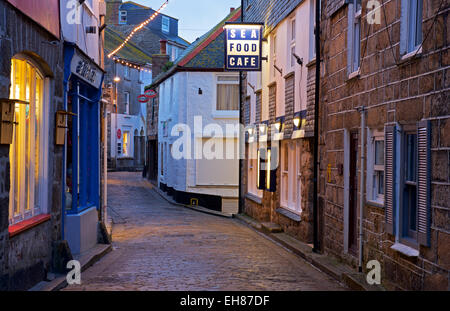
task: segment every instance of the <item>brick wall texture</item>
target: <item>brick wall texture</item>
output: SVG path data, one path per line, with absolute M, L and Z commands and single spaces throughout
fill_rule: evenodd
M 430 120 L 432 137 L 431 148 L 431 247 L 420 246 L 418 258 L 409 258 L 390 248 L 394 243 L 395 238 L 384 230 L 385 208 L 366 204 L 364 208 L 364 234 L 363 263 L 376 258 L 382 265 L 382 284 L 390 289 L 417 290 L 440 289 L 445 290 L 449 289 L 450 247 L 449 215 L 450 167 L 449 73 L 450 65 L 449 51 L 450 31 L 448 17 L 448 2 L 434 19 L 441 1 L 423 0 L 423 36 L 422 55 L 401 63 L 399 49 L 401 0 L 385 0 L 381 12 L 381 24 L 370 25 L 365 21 L 367 1 L 362 1 L 361 56 L 361 71 L 359 77 L 349 80 L 347 76 L 347 52 L 348 7 L 337 0 L 324 0 L 322 4 L 326 14 L 322 15 L 321 31 L 322 61 L 320 136 L 320 200 L 323 212 L 322 227 L 323 234 L 322 247 L 325 252 L 336 256 L 354 267 L 358 257 L 344 252 L 344 177 L 338 168 L 344 161 L 344 130 L 359 132 L 360 115 L 354 108 L 363 105 L 367 107 L 367 126 L 372 129 L 383 129 L 386 123 L 415 124 L 421 120 Z M 331 174 L 328 181 L 327 165 L 331 165 Z M 358 170 L 362 169 L 358 160 Z

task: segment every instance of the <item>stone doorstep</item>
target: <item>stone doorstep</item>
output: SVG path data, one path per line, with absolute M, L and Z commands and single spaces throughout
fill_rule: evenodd
M 278 233 L 282 232 L 282 229 L 280 225 L 270 222 L 263 222 L 265 223 L 261 223 L 262 229 L 267 232 L 270 233 Z
M 264 226 L 271 223 L 261 223 L 245 214 L 238 214 L 234 217 L 245 223 L 260 232 L 264 234 L 271 239 L 285 247 L 317 268 L 347 286 L 352 290 L 363 291 L 384 291 L 385 289 L 381 286 L 377 285 L 373 286 L 368 284 L 366 281 L 366 277 L 363 273 L 359 273 L 351 269 L 336 258 L 330 255 L 317 254 L 312 251 L 312 246 L 302 242 L 282 232 L 272 232 L 265 228 Z
M 90 267 L 112 250 L 112 246 L 109 244 L 97 244 L 96 246 L 85 252 L 74 257 L 74 259 L 79 261 L 81 265 L 81 272 L 85 271 L 86 269 Z M 37 284 L 28 291 L 57 291 L 67 286 L 66 275 L 59 274 L 51 281 L 42 281 Z
M 160 195 L 163 199 L 172 204 L 175 205 L 188 208 L 197 211 L 209 214 L 228 218 L 232 218 L 233 216 L 232 214 L 228 214 L 213 210 L 205 208 L 206 207 L 186 205 L 179 203 L 174 200 L 164 192 L 157 187 L 153 185 L 150 181 L 146 180 L 145 181 L 152 185 L 152 190 L 153 190 Z

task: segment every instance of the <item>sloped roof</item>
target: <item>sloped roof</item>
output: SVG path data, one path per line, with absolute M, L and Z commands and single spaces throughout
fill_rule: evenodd
M 130 62 L 143 63 L 151 63 L 151 55 L 148 54 L 131 41 L 129 41 L 122 49 L 115 54 L 116 56 L 120 58 L 129 60 Z M 126 37 L 123 33 L 119 32 L 108 27 L 105 30 L 105 49 L 107 53 L 109 53 L 116 49 L 125 39 Z
M 120 7 L 124 7 L 124 4 L 126 8 L 127 6 L 127 9 L 134 9 L 132 8 L 133 6 L 137 7 L 135 9 L 150 9 L 150 7 L 145 6 L 132 1 L 126 1 L 125 3 L 124 1 Z
M 183 68 L 197 69 L 214 69 L 223 68 L 224 64 L 224 33 L 223 28 L 226 22 L 236 21 L 241 15 L 241 9 L 239 8 L 232 12 L 224 19 L 214 27 L 190 45 L 179 57 L 171 68 L 166 72 L 164 72 L 154 78 L 152 86 L 159 84 L 179 70 Z

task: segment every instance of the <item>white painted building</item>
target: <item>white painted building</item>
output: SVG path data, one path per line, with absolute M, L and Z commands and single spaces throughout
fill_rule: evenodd
M 153 85 L 159 87 L 158 166 L 158 183 L 161 189 L 172 195 L 177 202 L 190 205 L 197 205 L 228 214 L 238 214 L 239 163 L 238 148 L 239 138 L 239 73 L 223 73 L 223 48 L 217 52 L 216 46 L 224 46 L 223 22 L 192 44 L 169 71 L 155 78 Z M 235 20 L 241 13 L 237 9 L 224 20 Z M 207 55 L 208 63 L 203 62 Z

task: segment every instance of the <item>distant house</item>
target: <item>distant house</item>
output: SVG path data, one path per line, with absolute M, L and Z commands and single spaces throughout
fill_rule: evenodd
M 108 152 L 108 167 L 116 169 L 132 169 L 143 168 L 145 159 L 146 114 L 146 104 L 138 102 L 138 98 L 144 91 L 144 85 L 149 83 L 151 80 L 150 66 L 151 60 L 151 55 L 132 42 L 130 42 L 122 49 L 114 55 L 114 59 L 106 59 L 105 64 L 105 68 L 107 72 L 105 79 L 105 93 L 104 97 L 111 105 L 111 110 L 108 114 L 108 142 L 107 146 Z M 120 27 L 114 27 L 108 26 L 105 30 L 105 55 L 114 50 L 119 44 L 125 40 L 126 35 L 122 33 Z M 157 41 L 159 37 L 155 36 L 153 39 Z
M 144 93 L 144 86 L 151 83 L 152 74 L 145 71 L 151 69 L 152 54 L 159 54 L 160 40 L 165 40 L 173 60 L 190 44 L 178 36 L 178 19 L 166 16 L 158 15 L 152 22 L 134 34 L 133 38 L 119 51 L 110 58 L 106 58 L 105 64 L 107 72 L 105 79 L 106 91 L 106 99 L 112 105 L 108 117 L 108 165 L 110 169 L 131 170 L 141 169 L 145 166 L 146 135 L 147 104 L 139 102 L 138 97 Z M 106 1 L 107 7 L 106 22 L 108 26 L 105 30 L 105 55 L 109 54 L 122 43 L 135 27 L 149 18 L 155 11 L 150 8 L 131 2 L 113 1 Z
M 145 27 L 161 38 L 167 40 L 167 53 L 173 62 L 190 43 L 178 36 L 178 19 L 163 14 L 159 14 L 153 21 Z M 156 12 L 154 9 L 136 3 L 131 1 L 124 2 L 120 1 L 107 1 L 107 3 L 110 8 L 111 16 L 107 22 L 110 25 L 138 25 L 147 20 L 150 16 Z M 149 49 L 145 42 L 143 42 L 144 49 Z
M 159 95 L 158 124 L 158 185 L 179 203 L 197 205 L 228 214 L 237 214 L 238 208 L 239 162 L 238 154 L 239 131 L 227 133 L 227 125 L 235 129 L 239 124 L 239 73 L 224 72 L 224 35 L 223 26 L 226 21 L 236 21 L 240 16 L 240 10 L 234 10 L 219 24 L 192 44 L 176 61 L 170 69 L 156 77 L 150 87 L 157 90 Z M 180 146 L 179 141 L 181 135 L 191 142 Z M 215 127 L 225 135 L 207 131 L 210 127 Z M 178 131 L 178 136 L 171 134 Z M 207 153 L 212 150 L 216 154 Z

